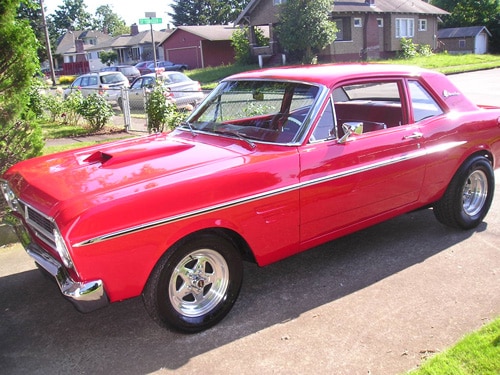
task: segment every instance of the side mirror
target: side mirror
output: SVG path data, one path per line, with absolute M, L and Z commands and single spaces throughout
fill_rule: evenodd
M 338 143 L 346 143 L 349 139 L 349 137 L 353 134 L 358 134 L 358 135 L 363 133 L 363 122 L 346 122 L 342 124 L 342 127 L 344 134 L 339 140 Z

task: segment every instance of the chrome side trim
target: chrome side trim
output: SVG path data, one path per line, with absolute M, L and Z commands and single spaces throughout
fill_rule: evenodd
M 55 259 L 32 242 L 26 249 L 27 253 L 33 258 L 38 265 L 54 277 L 63 295 L 71 301 L 79 311 L 84 313 L 92 311 L 108 305 L 109 301 L 104 289 L 103 281 L 99 280 L 95 280 L 86 282 L 75 282 L 71 277 L 63 266 Z
M 176 215 L 110 233 L 83 241 L 72 245 L 74 247 L 81 247 L 109 240 L 136 232 L 142 231 L 185 219 L 251 202 L 284 193 L 293 191 L 361 173 L 425 156 L 431 153 L 442 152 L 461 145 L 466 142 L 450 142 L 450 143 L 433 147 L 429 149 L 419 149 L 414 152 L 403 155 L 399 157 L 355 168 L 342 172 L 307 181 L 301 182 L 284 187 L 227 202 Z

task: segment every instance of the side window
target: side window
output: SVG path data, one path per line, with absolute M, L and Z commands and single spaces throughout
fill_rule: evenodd
M 326 139 L 335 137 L 335 124 L 332 103 L 331 99 L 330 99 L 325 109 L 318 122 L 310 140 L 312 142 L 317 141 L 321 141 Z
M 409 81 L 408 85 L 409 85 L 411 100 L 411 104 L 413 111 L 414 121 L 417 122 L 423 120 L 423 119 L 440 115 L 444 113 L 442 109 L 422 85 L 417 81 Z
M 81 86 L 82 82 L 82 77 L 77 78 L 74 82 L 73 82 L 71 86 L 73 87 L 77 87 Z
M 402 81 L 378 81 L 363 81 L 345 85 L 337 88 L 333 91 L 334 107 L 337 124 L 337 134 L 340 139 L 344 134 L 344 125 L 348 126 L 352 126 L 356 125 L 359 133 L 366 133 L 386 129 L 386 128 L 399 126 L 404 123 L 401 102 L 401 89 Z
M 140 89 L 142 86 L 143 82 L 143 78 L 140 78 L 135 81 L 131 87 L 131 89 Z

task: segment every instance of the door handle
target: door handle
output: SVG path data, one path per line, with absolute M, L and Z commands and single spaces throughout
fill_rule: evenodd
M 423 137 L 423 134 L 420 132 L 414 132 L 412 135 L 404 136 L 404 138 L 402 139 L 406 140 L 415 139 L 419 139 Z

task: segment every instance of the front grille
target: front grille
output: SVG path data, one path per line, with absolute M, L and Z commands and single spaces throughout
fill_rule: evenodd
M 55 226 L 52 220 L 29 206 L 27 206 L 25 211 L 26 215 L 26 221 L 28 225 L 32 228 L 35 233 L 39 238 L 50 246 L 55 247 L 54 230 Z

